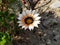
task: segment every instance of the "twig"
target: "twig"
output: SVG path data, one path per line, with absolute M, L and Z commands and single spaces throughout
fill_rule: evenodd
M 34 4 L 33 0 L 28 0 L 28 1 L 30 4 L 32 10 L 34 10 L 34 8 L 38 2 L 39 1 L 41 0 L 37 0 L 36 4 L 35 2 Z

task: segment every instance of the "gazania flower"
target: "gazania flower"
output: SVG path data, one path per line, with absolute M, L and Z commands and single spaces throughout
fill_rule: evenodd
M 33 11 L 31 10 L 26 10 L 21 13 L 23 14 L 19 14 L 18 18 L 19 22 L 18 20 L 19 26 L 23 26 L 21 27 L 24 28 L 26 31 L 26 29 L 33 30 L 35 28 L 33 27 L 38 27 L 38 24 L 40 24 L 40 20 L 38 19 L 42 18 L 38 16 L 40 15 L 34 10 Z

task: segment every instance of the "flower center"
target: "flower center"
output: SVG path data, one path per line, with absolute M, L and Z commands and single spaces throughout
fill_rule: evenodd
M 27 25 L 32 24 L 34 20 L 33 19 L 32 17 L 27 17 L 25 20 L 25 22 Z

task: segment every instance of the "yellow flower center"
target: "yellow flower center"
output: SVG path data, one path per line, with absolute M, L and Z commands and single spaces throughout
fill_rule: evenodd
M 33 19 L 32 17 L 27 17 L 25 20 L 25 22 L 27 25 L 32 24 L 34 20 Z

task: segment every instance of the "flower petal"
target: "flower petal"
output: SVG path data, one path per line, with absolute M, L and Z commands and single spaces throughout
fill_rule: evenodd
M 26 27 L 24 26 L 22 26 L 22 29 Z
M 36 27 L 38 27 L 38 24 L 40 24 L 40 21 L 34 21 L 33 25 Z
M 29 10 L 30 14 L 32 14 L 32 10 L 31 9 Z
M 19 17 L 16 19 L 21 20 L 21 18 Z
M 23 28 L 26 30 L 28 27 Z
M 24 24 L 20 21 L 19 21 L 16 23 L 22 24 Z
M 33 16 L 35 14 L 35 10 L 33 10 L 32 12 Z
M 20 23 L 20 21 L 16 22 L 19 23 Z
M 21 20 L 22 14 L 19 14 L 19 17 L 16 18 L 19 20 Z
M 22 13 L 22 15 L 26 15 L 25 9 Z
M 36 27 L 38 27 L 37 23 L 35 26 Z
M 36 17 L 35 20 L 38 20 L 42 17 Z
M 38 13 L 34 15 L 35 19 L 39 14 Z
M 19 17 L 22 17 L 24 15 L 20 14 L 19 13 Z
M 17 25 L 20 26 L 22 26 L 22 24 Z
M 31 10 L 26 10 L 25 14 L 26 13 L 27 14 L 31 14 Z
M 34 26 L 33 25 L 29 25 L 29 29 L 32 30 L 34 29 Z

